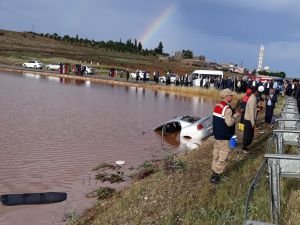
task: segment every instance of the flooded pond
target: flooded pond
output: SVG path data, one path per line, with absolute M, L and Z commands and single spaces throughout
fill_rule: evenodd
M 162 146 L 161 137 L 152 130 L 157 125 L 177 115 L 191 115 L 204 116 L 212 113 L 213 102 L 197 97 L 186 97 L 140 88 L 97 84 L 81 81 L 68 80 L 52 77 L 47 78 L 43 76 L 26 73 L 22 74 L 0 72 L 0 122 L 1 126 L 0 145 L 0 195 L 9 193 L 50 192 L 54 191 L 67 192 L 69 198 L 61 203 L 42 205 L 15 206 L 7 207 L 0 205 L 0 225 L 25 224 L 37 225 L 50 224 L 62 224 L 65 216 L 73 212 L 77 213 L 92 205 L 96 200 L 86 199 L 85 194 L 103 184 L 96 183 L 91 170 L 101 162 L 113 163 L 117 160 L 126 160 L 126 168 L 136 167 L 145 161 L 160 158 L 177 152 L 179 148 L 179 142 L 175 139 L 166 139 Z M 119 188 L 126 184 L 119 184 Z

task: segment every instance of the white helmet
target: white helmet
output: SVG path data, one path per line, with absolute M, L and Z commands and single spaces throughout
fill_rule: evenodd
M 258 89 L 259 92 L 263 92 L 264 90 L 264 86 L 259 86 Z

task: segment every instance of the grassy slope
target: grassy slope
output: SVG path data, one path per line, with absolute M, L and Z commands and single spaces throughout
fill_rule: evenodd
M 179 224 L 241 224 L 242 222 L 245 199 L 248 186 L 258 167 L 261 156 L 249 157 L 244 160 L 232 163 L 229 167 L 227 171 L 225 182 L 216 187 L 209 184 L 212 143 L 209 139 L 201 149 L 187 154 L 181 157 L 187 164 L 187 168 L 184 172 L 168 173 L 162 171 L 143 181 L 135 183 L 133 186 L 108 201 L 99 201 L 96 207 L 90 210 L 78 224 L 164 224 L 168 225 Z M 259 214 L 264 218 L 266 213 L 261 210 Z M 269 205 L 264 202 L 265 208 Z
M 87 211 L 83 216 L 70 224 L 92 224 L 96 225 L 107 224 L 160 224 L 169 225 L 180 224 L 189 225 L 196 224 L 211 225 L 234 224 L 238 225 L 243 223 L 245 201 L 248 188 L 269 145 L 268 139 L 273 131 L 269 128 L 262 129 L 263 123 L 262 113 L 260 117 L 259 131 L 264 131 L 263 133 L 257 132 L 255 141 L 251 147 L 255 154 L 247 155 L 240 155 L 236 152 L 232 152 L 223 183 L 217 186 L 213 186 L 208 182 L 211 174 L 210 167 L 213 147 L 211 139 L 207 140 L 198 150 L 192 151 L 176 157 L 186 163 L 186 170 L 182 171 L 172 172 L 162 169 L 157 173 L 141 181 L 137 181 L 130 187 L 113 196 L 112 198 L 105 200 L 99 200 L 95 206 Z M 293 225 L 298 225 L 300 221 L 300 217 L 298 213 L 300 208 L 300 184 L 299 180 L 291 179 L 293 180 L 285 180 L 282 184 L 283 195 L 282 200 L 283 211 L 282 224 Z M 250 208 L 250 218 L 253 219 L 270 222 L 269 200 L 268 185 L 266 179 L 262 179 L 255 193 Z M 241 131 L 237 135 L 241 137 Z M 240 157 L 240 160 L 233 160 Z
M 191 72 L 198 67 L 184 65 L 179 62 L 171 61 L 160 61 L 157 57 L 151 56 L 143 56 L 139 54 L 111 51 L 106 49 L 98 48 L 86 47 L 75 45 L 61 41 L 57 41 L 52 39 L 35 35 L 28 33 L 0 30 L 1 35 L 0 36 L 0 64 L 18 65 L 22 65 L 23 62 L 32 59 L 36 59 L 44 63 L 65 62 L 71 63 L 88 62 L 94 61 L 93 66 L 99 69 L 114 67 L 115 68 L 129 69 L 134 72 L 137 69 L 144 69 L 150 71 L 151 73 L 156 70 L 164 73 L 169 70 L 182 74 Z M 94 65 L 98 62 L 99 66 Z

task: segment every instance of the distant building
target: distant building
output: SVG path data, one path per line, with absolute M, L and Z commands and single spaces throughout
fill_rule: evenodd
M 157 58 L 161 61 L 169 61 L 170 59 L 171 58 L 167 56 L 163 56 L 161 55 Z
M 204 63 L 206 62 L 198 59 L 181 59 L 181 63 L 187 65 L 196 66 L 203 67 L 207 67 L 207 63 Z
M 222 66 L 222 70 L 225 71 L 229 71 L 235 73 L 244 74 L 245 72 L 245 68 L 241 67 L 240 68 L 237 64 L 229 63 L 224 63 L 220 66 Z
M 269 66 L 265 66 L 264 69 L 265 70 L 263 71 L 270 72 L 270 67 Z
M 182 60 L 184 58 L 183 53 L 182 51 L 176 51 L 174 57 L 175 60 Z M 199 55 L 201 56 L 194 56 L 193 59 L 188 59 L 191 60 L 198 60 L 204 62 L 206 61 L 206 57 L 203 55 Z
M 239 67 L 235 67 L 233 70 L 234 73 L 244 74 L 245 72 L 245 68 Z
M 198 59 L 204 62 L 206 61 L 206 57 L 204 55 L 200 55 L 199 57 L 198 55 Z
M 182 51 L 176 51 L 175 54 L 174 58 L 176 59 L 174 60 L 181 60 L 183 58 Z

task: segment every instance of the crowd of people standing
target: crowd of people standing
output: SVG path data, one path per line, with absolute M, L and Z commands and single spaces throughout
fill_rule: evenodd
M 222 100 L 215 105 L 213 113 L 213 129 L 214 143 L 212 165 L 211 164 L 212 174 L 210 180 L 211 184 L 218 184 L 221 180 L 222 174 L 224 173 L 227 163 L 230 151 L 231 151 L 229 142 L 235 135 L 235 124 L 239 122 L 243 124 L 243 134 L 241 148 L 237 151 L 247 154 L 253 152 L 249 147 L 253 141 L 257 123 L 257 115 L 264 107 L 265 111 L 264 118 L 265 126 L 273 127 L 274 118 L 273 117 L 274 110 L 278 99 L 279 92 L 275 85 L 269 85 L 264 84 L 260 85 L 248 85 L 245 95 L 242 99 L 240 109 L 233 109 L 230 104 L 235 93 L 228 88 L 221 91 L 220 94 Z M 287 95 L 295 97 L 297 101 L 299 114 L 300 112 L 300 85 L 298 80 L 294 79 L 292 82 L 284 81 L 284 87 L 281 94 L 283 96 Z
M 286 94 L 289 95 L 295 90 L 295 86 L 293 83 L 286 80 L 284 84 L 282 83 L 283 79 L 273 80 L 262 80 L 258 78 L 246 76 L 232 76 L 224 77 L 213 75 L 200 75 L 199 77 L 195 77 L 195 75 L 191 74 L 180 75 L 176 74 L 168 73 L 162 77 L 158 71 L 153 72 L 151 79 L 149 73 L 145 71 L 141 71 L 137 70 L 135 78 L 135 82 L 141 81 L 145 82 L 149 80 L 153 80 L 157 85 L 159 82 L 163 82 L 167 85 L 171 85 L 173 82 L 175 86 L 182 86 L 191 87 L 196 86 L 202 88 L 209 89 L 213 88 L 219 90 L 223 90 L 227 88 L 238 93 L 246 93 L 247 88 L 263 86 L 265 95 L 272 87 L 275 91 L 277 95 L 280 92 L 285 88 L 286 90 Z M 130 78 L 128 68 L 126 71 L 127 77 L 128 82 Z M 197 80 L 197 82 L 194 81 Z

